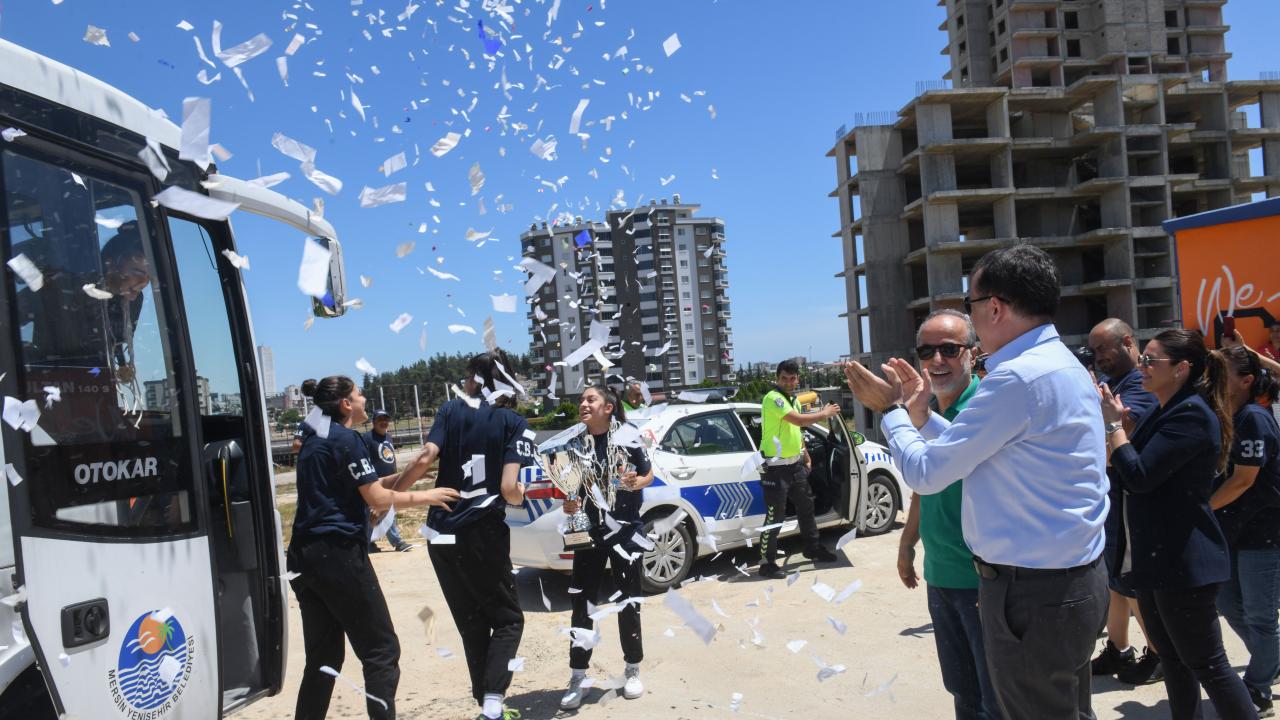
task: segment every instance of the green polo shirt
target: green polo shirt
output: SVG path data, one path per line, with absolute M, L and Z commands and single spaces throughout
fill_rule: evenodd
M 939 494 L 917 495 L 917 501 L 921 503 L 919 532 L 925 551 L 923 570 L 926 583 L 945 589 L 976 589 L 979 585 L 979 578 L 973 566 L 973 554 L 963 539 L 961 513 L 963 481 L 956 481 Z M 966 405 L 977 389 L 979 380 L 973 375 L 968 386 L 951 406 L 942 415 L 948 421 L 953 420 Z

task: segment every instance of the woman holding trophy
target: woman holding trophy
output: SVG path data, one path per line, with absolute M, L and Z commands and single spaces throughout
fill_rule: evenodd
M 580 399 L 579 416 L 586 428 L 567 445 L 568 465 L 553 476 L 574 476 L 577 492 L 569 491 L 563 509 L 569 520 L 568 536 L 588 522 L 589 546 L 575 545 L 571 580 L 573 641 L 570 650 L 571 681 L 560 703 L 562 710 L 580 707 L 584 694 L 582 686 L 595 642 L 580 635 L 594 632 L 594 622 L 589 615 L 589 605 L 595 603 L 606 564 L 610 566 L 618 591 L 617 601 L 626 605 L 618 615 L 620 638 L 626 664 L 624 697 L 635 700 L 645 692 L 638 673 L 643 654 L 639 605 L 641 593 L 641 559 L 645 543 L 640 515 L 643 488 L 653 482 L 652 466 L 635 432 L 630 432 L 632 447 L 613 442 L 625 439 L 618 432 L 627 426 L 622 404 L 614 391 L 600 384 L 586 389 Z

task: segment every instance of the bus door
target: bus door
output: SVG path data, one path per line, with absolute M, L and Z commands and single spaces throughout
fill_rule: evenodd
M 5 396 L 2 457 L 9 497 L 22 624 L 14 632 L 30 642 L 58 712 L 81 718 L 209 718 L 219 712 L 217 625 L 206 494 L 202 486 L 195 401 L 166 232 L 150 202 L 151 177 L 73 151 L 31 127 L 31 135 L 0 146 L 0 351 L 0 394 Z
M 270 444 L 262 406 L 257 359 L 239 272 L 222 252 L 235 249 L 226 224 L 168 214 L 167 221 L 192 352 L 203 480 L 210 503 L 210 541 L 213 551 L 219 626 L 223 710 L 232 710 L 268 692 L 278 692 L 282 682 L 286 627 L 286 595 L 279 527 L 274 502 Z

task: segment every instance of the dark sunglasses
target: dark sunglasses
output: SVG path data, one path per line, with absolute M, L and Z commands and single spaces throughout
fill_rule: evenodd
M 927 361 L 933 358 L 936 353 L 941 353 L 942 357 L 949 359 L 953 359 L 959 356 L 962 351 L 970 348 L 970 345 L 959 344 L 950 342 L 946 342 L 935 345 L 924 345 L 918 346 L 915 350 L 918 358 L 923 361 Z
M 964 297 L 962 302 L 963 304 L 965 314 L 971 315 L 972 311 L 973 305 L 993 299 L 998 299 L 1005 303 L 1009 302 L 1002 297 L 995 295 L 988 295 L 975 298 Z

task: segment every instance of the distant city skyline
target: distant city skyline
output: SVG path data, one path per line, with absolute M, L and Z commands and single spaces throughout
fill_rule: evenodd
M 101 79 L 181 122 L 183 97 L 209 97 L 213 102 L 211 138 L 230 154 L 217 159 L 218 171 L 246 179 L 290 173 L 275 189 L 311 208 L 318 197 L 344 245 L 350 296 L 363 302 L 340 320 L 309 323 L 309 304 L 295 284 L 303 237 L 243 211 L 232 216 L 239 251 L 252 262 L 244 276 L 258 343 L 273 348 L 276 383 L 339 373 L 358 377 L 357 359 L 388 371 L 436 353 L 481 352 L 480 328 L 492 315 L 500 346 L 517 353 L 530 348 L 518 237 L 530 224 L 645 205 L 650 199 L 678 193 L 714 210 L 732 234 L 734 365 L 802 355 L 831 360 L 849 352 L 840 239 L 832 236 L 835 174 L 827 153 L 837 129 L 861 113 L 895 113 L 910 100 L 917 82 L 937 83 L 950 68 L 937 27 L 948 14 L 931 0 L 907 3 L 819 2 L 805 6 L 805 20 L 788 5 L 746 5 L 702 0 L 654 0 L 648 3 L 564 4 L 525 2 L 514 10 L 516 40 L 497 22 L 504 44 L 490 60 L 473 29 L 484 8 L 423 3 L 412 13 L 339 3 L 293 8 L 285 17 L 271 4 L 6 3 L 0 36 Z M 1280 69 L 1270 44 L 1276 5 L 1264 0 L 1230 0 L 1223 9 L 1232 80 Z M 263 32 L 273 42 L 269 51 L 238 66 L 244 84 L 215 56 L 207 66 L 195 51 L 193 36 L 208 50 L 215 18 L 227 48 Z M 337 196 L 322 191 L 271 144 L 276 132 L 315 148 L 315 167 L 344 181 Z M 405 182 L 405 202 L 361 208 L 361 191 Z M 516 313 L 495 312 L 490 295 L 517 295 Z M 83 41 L 88 24 L 105 30 L 110 46 Z M 662 44 L 675 33 L 681 47 L 668 57 Z M 412 318 L 398 333 L 389 328 L 402 313 Z M 478 334 L 449 330 L 450 324 L 471 326 Z

